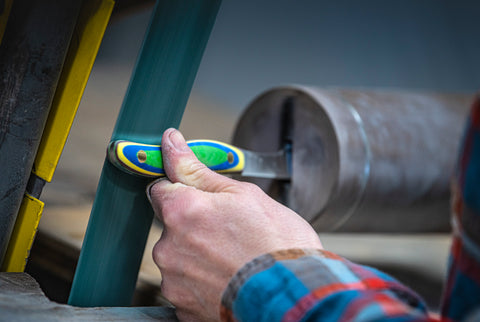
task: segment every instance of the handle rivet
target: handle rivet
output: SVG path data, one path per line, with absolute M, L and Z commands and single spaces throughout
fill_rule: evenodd
M 232 152 L 228 152 L 227 157 L 228 163 L 230 164 L 234 162 L 234 154 Z
M 140 163 L 142 163 L 146 162 L 147 158 L 147 155 L 145 151 L 141 150 L 137 152 L 137 158 Z

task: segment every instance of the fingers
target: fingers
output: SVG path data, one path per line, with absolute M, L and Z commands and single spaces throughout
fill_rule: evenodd
M 149 190 L 150 198 L 152 207 L 155 213 L 164 224 L 164 229 L 174 231 L 178 234 L 178 231 L 185 232 L 190 228 L 193 229 L 196 223 L 208 215 L 209 210 L 212 206 L 212 194 L 202 191 L 190 186 L 185 185 L 181 183 L 172 183 L 166 179 L 153 184 Z M 177 228 L 182 227 L 182 229 Z
M 182 135 L 178 130 L 172 128 L 165 131 L 162 138 L 162 154 L 165 170 L 168 177 L 173 183 L 178 182 L 208 192 L 219 192 L 226 189 L 230 186 L 235 185 L 235 181 L 216 173 L 208 168 L 200 162 L 186 143 Z
M 181 183 L 173 183 L 166 179 L 155 181 L 147 187 L 147 195 L 150 202 L 155 213 L 164 224 L 168 226 L 172 225 L 172 220 L 169 218 L 177 218 L 179 220 L 184 216 L 185 210 L 189 209 L 190 200 L 195 199 L 192 194 L 197 193 L 201 193 L 201 191 L 196 190 L 192 187 L 187 186 Z

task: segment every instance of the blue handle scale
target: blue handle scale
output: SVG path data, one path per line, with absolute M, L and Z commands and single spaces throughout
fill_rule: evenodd
M 162 157 L 161 146 L 144 144 L 121 140 L 110 143 L 107 153 L 108 160 L 120 169 L 128 173 L 148 177 L 158 177 L 165 176 Z M 192 140 L 187 143 L 199 160 L 212 170 L 223 173 L 229 173 L 240 172 L 244 169 L 245 161 L 244 153 L 238 148 L 222 142 L 210 140 Z

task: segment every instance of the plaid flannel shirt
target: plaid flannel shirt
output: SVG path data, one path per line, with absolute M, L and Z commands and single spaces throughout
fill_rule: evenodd
M 263 255 L 248 263 L 233 277 L 223 295 L 221 311 L 222 320 L 227 321 L 415 321 L 480 321 L 480 97 L 473 105 L 464 136 L 457 168 L 453 182 L 452 197 L 453 240 L 449 262 L 448 276 L 444 293 L 441 317 L 429 315 L 425 305 L 417 294 L 388 275 L 373 268 L 353 263 L 328 251 L 293 249 Z

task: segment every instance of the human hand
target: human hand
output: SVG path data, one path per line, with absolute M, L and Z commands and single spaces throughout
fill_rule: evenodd
M 233 275 L 247 262 L 265 253 L 283 249 L 300 248 L 323 248 L 316 233 L 306 221 L 293 211 L 271 199 L 258 187 L 250 183 L 240 182 L 213 172 L 201 163 L 197 159 L 186 143 L 180 132 L 174 129 L 169 129 L 163 133 L 162 144 L 162 152 L 165 170 L 169 180 L 164 179 L 154 183 L 147 190 L 153 209 L 164 225 L 162 236 L 153 249 L 153 257 L 163 276 L 161 287 L 162 294 L 176 306 L 177 317 L 181 320 L 218 320 L 220 316 L 220 306 L 222 294 Z

